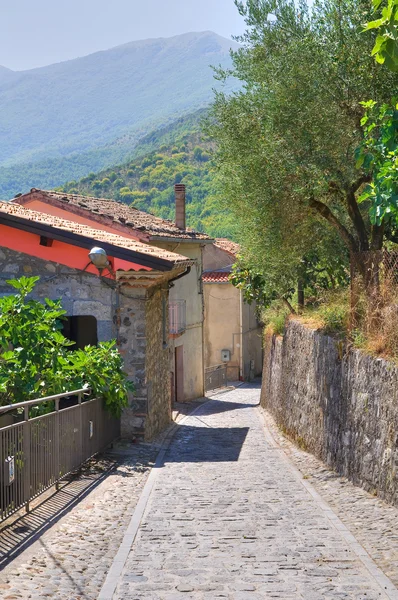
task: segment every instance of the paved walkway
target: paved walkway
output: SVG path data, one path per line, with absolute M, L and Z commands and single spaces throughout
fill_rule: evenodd
M 376 566 L 335 514 L 321 500 L 308 482 L 300 476 L 281 449 L 264 429 L 258 408 L 259 390 L 252 386 L 245 386 L 207 403 L 181 425 L 165 456 L 164 467 L 153 472 L 156 477 L 138 533 L 127 557 L 121 575 L 114 583 L 109 576 L 100 598 L 143 600 L 171 600 L 183 598 L 202 600 L 221 598 L 232 600 L 262 600 L 270 598 L 317 600 L 343 598 L 368 600 L 398 597 L 398 592 Z
M 180 423 L 167 451 L 162 451 L 153 470 L 151 465 L 165 436 L 151 444 L 123 447 L 102 462 L 90 465 L 76 482 L 67 482 L 61 492 L 34 509 L 32 513 L 0 533 L 0 556 L 16 539 L 27 539 L 53 518 L 56 508 L 73 503 L 76 493 L 99 480 L 94 489 L 7 566 L 0 575 L 0 598 L 10 600 L 96 600 L 169 600 L 176 599 L 215 600 L 219 598 L 234 600 L 280 598 L 284 600 L 375 599 L 398 598 L 398 592 L 371 559 L 398 585 L 398 511 L 328 470 L 321 462 L 293 445 L 280 435 L 271 418 L 258 408 L 259 390 L 256 386 L 245 386 L 228 393 L 220 394 Z M 115 461 L 117 465 L 98 479 L 99 472 Z

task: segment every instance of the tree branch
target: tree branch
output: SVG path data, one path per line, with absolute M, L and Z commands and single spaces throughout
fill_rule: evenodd
M 310 198 L 309 203 L 310 207 L 316 211 L 332 225 L 337 231 L 350 251 L 351 252 L 355 253 L 359 251 L 358 245 L 355 239 L 342 223 L 341 223 L 332 212 L 327 205 L 313 198 Z
M 295 310 L 286 297 L 282 297 L 282 300 L 287 307 L 291 313 L 292 314 L 297 314 Z

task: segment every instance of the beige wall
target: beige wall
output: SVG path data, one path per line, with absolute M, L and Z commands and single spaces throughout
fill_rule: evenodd
M 256 316 L 255 305 L 249 305 L 241 301 L 241 292 L 230 283 L 204 283 L 205 311 L 204 333 L 205 343 L 205 367 L 211 367 L 222 363 L 220 350 L 227 349 L 231 351 L 231 361 L 227 363 L 228 370 L 227 374 L 228 380 L 237 380 L 241 376 L 245 381 L 261 374 L 262 366 L 262 330 L 258 323 Z
M 171 373 L 175 373 L 175 348 L 183 345 L 183 358 L 184 400 L 189 401 L 204 395 L 203 334 L 203 316 L 204 312 L 203 295 L 201 279 L 202 273 L 202 249 L 200 244 L 195 242 L 179 243 L 164 243 L 157 241 L 151 241 L 151 244 L 178 253 L 195 260 L 195 264 L 191 268 L 191 273 L 175 281 L 170 291 L 169 301 L 186 300 L 186 330 L 182 335 L 170 340 L 171 354 L 170 369 Z
M 242 308 L 242 316 L 243 330 L 242 334 L 243 356 L 243 380 L 249 380 L 257 376 L 261 375 L 262 371 L 263 354 L 262 349 L 262 327 L 259 326 L 256 314 L 256 306 L 254 303 L 250 305 L 243 303 Z
M 204 332 L 205 346 L 205 367 L 211 367 L 222 363 L 221 356 L 221 350 L 226 349 L 230 350 L 231 354 L 231 360 L 228 364 L 228 371 L 227 376 L 229 380 L 235 380 L 239 378 L 240 353 L 240 291 L 229 283 L 204 283 L 205 311 Z

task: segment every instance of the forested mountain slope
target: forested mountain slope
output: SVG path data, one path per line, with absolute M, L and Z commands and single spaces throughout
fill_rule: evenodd
M 210 65 L 230 65 L 229 48 L 237 44 L 210 32 L 184 34 L 173 37 L 134 42 L 81 58 L 28 71 L 14 72 L 0 66 L 0 195 L 9 197 L 24 188 L 25 175 L 30 175 L 30 185 L 49 187 L 126 159 L 139 139 L 149 131 L 205 106 L 212 100 L 215 82 Z
M 78 181 L 72 181 L 61 187 L 62 191 L 115 199 L 123 201 L 136 207 L 162 217 L 174 220 L 175 210 L 174 183 L 185 183 L 187 193 L 187 224 L 197 230 L 203 231 L 215 237 L 227 236 L 233 237 L 233 226 L 231 218 L 225 210 L 221 212 L 218 207 L 219 203 L 211 167 L 211 158 L 212 144 L 202 136 L 200 129 L 200 118 L 203 113 L 196 113 L 189 117 L 180 119 L 176 124 L 156 131 L 145 137 L 137 147 L 135 158 L 121 165 L 104 170 L 98 173 L 91 173 Z

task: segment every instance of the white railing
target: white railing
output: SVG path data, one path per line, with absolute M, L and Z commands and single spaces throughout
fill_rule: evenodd
M 177 300 L 169 302 L 169 331 L 171 335 L 177 335 L 183 333 L 186 329 L 186 300 Z

